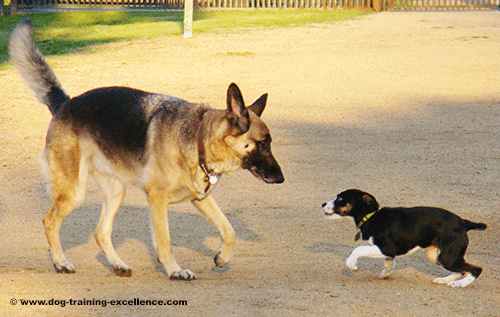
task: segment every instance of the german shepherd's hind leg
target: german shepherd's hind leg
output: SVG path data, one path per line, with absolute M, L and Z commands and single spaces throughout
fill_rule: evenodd
M 218 253 L 214 259 L 215 263 L 218 268 L 222 268 L 226 266 L 232 256 L 232 252 L 235 240 L 235 232 L 231 225 L 210 194 L 201 200 L 192 200 L 195 206 L 208 220 L 218 231 L 221 236 L 221 245 Z
M 94 172 L 93 175 L 102 192 L 103 192 L 104 200 L 98 226 L 94 235 L 97 242 L 111 267 L 116 275 L 120 276 L 129 277 L 132 275 L 132 269 L 122 261 L 116 252 L 112 244 L 112 232 L 113 222 L 117 212 L 123 200 L 125 193 L 125 186 L 117 179 L 111 176 L 106 175 L 99 172 Z
M 151 213 L 151 218 L 155 240 L 156 240 L 157 254 L 158 261 L 162 264 L 171 280 L 195 280 L 195 275 L 191 270 L 187 269 L 183 270 L 177 263 L 172 253 L 172 249 L 168 221 L 168 202 L 162 191 L 155 188 L 150 188 L 146 190 L 148 196 L 148 200 Z
M 48 240 L 52 261 L 55 269 L 57 273 L 74 273 L 75 271 L 73 264 L 67 260 L 63 252 L 59 237 L 59 233 L 62 221 L 76 206 L 72 198 L 68 199 L 66 195 L 56 195 L 55 197 L 53 206 L 49 212 L 43 220 L 43 222 L 45 229 L 45 233 Z
M 87 175 L 87 167 L 81 158 L 76 135 L 68 135 L 63 138 L 59 139 L 55 143 L 48 140 L 43 159 L 46 161 L 47 171 L 50 181 L 53 205 L 48 214 L 44 217 L 43 221 L 45 232 L 49 245 L 53 264 L 57 273 L 75 273 L 74 266 L 66 259 L 61 245 L 59 233 L 63 219 L 82 203 L 84 197 Z

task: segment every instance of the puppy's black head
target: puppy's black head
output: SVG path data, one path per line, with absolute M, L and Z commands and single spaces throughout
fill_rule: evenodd
M 356 219 L 379 209 L 378 201 L 370 194 L 357 189 L 349 189 L 338 194 L 335 200 L 330 201 L 322 205 L 323 210 L 326 217 L 333 219 L 345 216 L 350 216 Z

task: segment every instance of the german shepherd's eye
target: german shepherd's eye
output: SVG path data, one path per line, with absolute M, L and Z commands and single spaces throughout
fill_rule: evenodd
M 257 141 L 255 142 L 258 148 L 262 150 L 269 149 L 270 149 L 271 139 L 270 135 L 266 135 L 264 140 Z

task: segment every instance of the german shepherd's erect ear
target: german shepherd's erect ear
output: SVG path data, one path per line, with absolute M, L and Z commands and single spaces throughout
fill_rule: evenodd
M 231 134 L 234 135 L 240 135 L 245 133 L 249 130 L 250 124 L 250 120 L 247 108 L 245 106 L 243 98 L 240 90 L 235 83 L 231 83 L 227 91 L 227 111 L 228 115 L 227 117 L 229 122 L 232 127 Z
M 254 113 L 259 117 L 260 117 L 266 105 L 267 101 L 268 93 L 264 94 L 250 106 L 246 108 L 250 110 Z

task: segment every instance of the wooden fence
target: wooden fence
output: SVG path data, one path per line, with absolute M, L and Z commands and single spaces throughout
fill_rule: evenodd
M 59 8 L 80 8 L 93 7 L 91 8 L 99 7 L 112 9 L 113 7 L 138 8 L 165 9 L 183 9 L 184 4 L 184 0 L 19 0 L 18 4 L 20 8 L 38 8 L 42 7 Z
M 256 9 L 260 8 L 267 9 L 297 9 L 301 8 L 318 9 L 356 8 L 367 9 L 373 8 L 375 11 L 386 10 L 444 10 L 446 9 L 453 10 L 500 8 L 500 0 L 193 0 L 195 9 L 218 9 L 249 8 Z M 103 7 L 110 8 L 114 7 L 137 8 L 166 9 L 174 10 L 183 9 L 184 5 L 184 0 L 18 0 L 18 7 L 23 8 L 46 7 Z
M 500 0 L 386 0 L 386 6 L 388 9 L 409 10 L 465 10 L 484 9 L 488 9 L 499 8 L 500 4 Z
M 301 8 L 308 9 L 320 9 L 349 8 L 369 8 L 371 4 L 371 0 L 199 0 L 199 6 L 202 8 L 218 8 L 222 9 L 229 8 L 254 8 L 283 9 L 296 9 Z
M 195 0 L 195 9 L 221 9 L 244 8 L 293 9 L 303 8 L 318 9 L 351 8 L 371 8 L 371 0 Z M 50 7 L 86 7 L 105 6 L 108 8 L 116 7 L 137 8 L 176 9 L 183 9 L 184 5 L 184 0 L 19 0 L 19 8 Z

